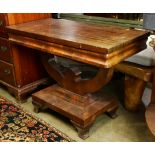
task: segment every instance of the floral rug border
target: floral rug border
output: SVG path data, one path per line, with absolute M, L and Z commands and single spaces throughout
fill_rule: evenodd
M 30 115 L 34 119 L 45 125 L 47 127 L 51 129 L 59 135 L 62 136 L 62 137 L 70 142 L 75 142 L 75 140 L 74 140 L 61 131 L 54 127 L 53 126 L 42 119 L 36 116 L 22 107 L 22 106 L 17 103 L 10 100 L 0 95 L 0 102 L 7 102 L 13 104 L 18 108 L 24 112 L 26 114 Z M 5 100 L 6 101 L 1 101 L 1 99 Z M 0 142 L 2 142 L 1 139 Z

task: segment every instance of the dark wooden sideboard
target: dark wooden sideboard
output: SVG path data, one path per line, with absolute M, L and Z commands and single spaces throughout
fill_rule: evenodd
M 24 14 L 20 13 L 1 13 L 0 16 L 0 83 L 6 86 L 11 93 L 13 93 L 18 101 L 24 101 L 25 99 L 25 95 L 33 90 L 39 85 L 47 81 L 47 74 L 39 60 L 39 54 L 35 52 L 36 50 L 25 47 L 20 46 L 12 47 L 9 42 L 8 39 L 8 35 L 6 31 L 6 26 L 22 23 L 28 22 L 40 19 L 48 18 L 51 17 L 51 14 L 33 13 L 28 13 Z

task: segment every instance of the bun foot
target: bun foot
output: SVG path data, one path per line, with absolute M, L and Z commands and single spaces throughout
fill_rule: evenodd
M 114 108 L 116 109 L 111 109 L 106 112 L 106 113 L 109 117 L 113 119 L 117 117 L 118 116 L 116 112 L 118 108 Z
M 75 122 L 71 120 L 71 122 L 75 128 L 76 128 L 78 132 L 78 136 L 82 139 L 84 140 L 88 138 L 89 136 L 89 130 L 92 125 L 93 122 L 92 122 L 88 125 L 85 127 L 81 126 Z
M 47 107 L 47 106 L 40 104 L 36 102 L 32 101 L 32 103 L 34 106 L 34 112 L 37 113 L 38 113 L 48 108 Z

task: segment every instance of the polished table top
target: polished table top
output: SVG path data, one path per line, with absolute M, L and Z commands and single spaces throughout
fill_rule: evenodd
M 146 48 L 146 42 L 149 32 L 143 31 L 144 30 L 139 30 L 124 28 L 116 26 L 106 25 L 100 25 L 90 24 L 74 21 L 63 19 L 55 19 L 50 18 L 46 19 L 30 22 L 11 26 L 6 27 L 9 34 L 9 40 L 12 42 L 33 48 L 39 49 L 39 50 L 60 56 L 61 56 L 82 62 L 101 67 L 105 68 L 109 68 L 132 55 Z

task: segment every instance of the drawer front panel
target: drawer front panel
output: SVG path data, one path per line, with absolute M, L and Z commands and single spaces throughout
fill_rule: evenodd
M 3 29 L 6 25 L 4 14 L 0 14 L 0 29 Z
M 11 51 L 9 41 L 6 39 L 0 38 L 0 60 L 3 60 L 11 63 L 12 61 Z
M 13 65 L 2 61 L 0 61 L 0 80 L 4 81 L 5 82 L 14 86 L 16 85 L 14 73 L 14 70 Z
M 5 15 L 1 13 L 0 14 L 0 36 L 3 37 L 8 37 L 8 36 L 5 30 L 6 23 L 5 19 Z

